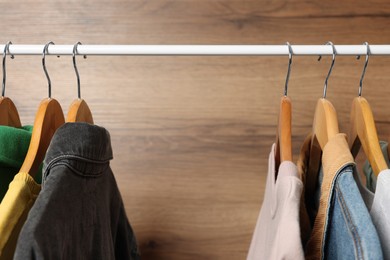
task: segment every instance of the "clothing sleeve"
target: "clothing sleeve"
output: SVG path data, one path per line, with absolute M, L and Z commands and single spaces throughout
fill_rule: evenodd
M 139 260 L 140 256 L 137 244 L 136 238 L 127 218 L 126 213 L 123 206 L 120 209 L 116 235 L 115 242 L 115 255 L 116 259 L 121 260 L 119 259 Z
M 42 252 L 39 247 L 33 239 L 28 236 L 23 236 L 22 238 L 18 240 L 18 245 L 13 259 L 16 260 L 44 260 L 45 258 Z

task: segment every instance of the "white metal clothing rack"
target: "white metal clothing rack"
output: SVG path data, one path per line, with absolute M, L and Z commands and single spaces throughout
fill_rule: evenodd
M 77 48 L 78 55 L 91 55 L 130 56 L 281 56 L 289 54 L 289 49 L 287 45 L 79 45 Z M 291 45 L 293 55 L 332 55 L 333 50 L 331 45 Z M 9 53 L 15 55 L 42 55 L 43 51 L 44 45 L 23 45 L 13 44 L 9 46 Z M 336 55 L 366 55 L 367 51 L 367 46 L 363 45 L 335 45 Z M 47 55 L 72 55 L 74 45 L 49 45 Z M 370 49 L 371 55 L 390 55 L 390 45 L 369 45 Z M 6 45 L 0 45 L 2 51 Z

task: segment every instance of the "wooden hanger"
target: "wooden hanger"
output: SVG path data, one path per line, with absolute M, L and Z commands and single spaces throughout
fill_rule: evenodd
M 67 115 L 67 122 L 86 122 L 92 124 L 94 124 L 92 114 L 86 102 L 82 99 L 77 99 L 72 102 L 72 103 L 69 109 L 69 111 Z
M 7 51 L 9 54 L 9 45 L 13 43 L 11 42 L 7 42 L 4 49 L 3 56 L 3 61 L 2 65 L 3 73 L 2 94 L 0 98 L 0 125 L 10 126 L 19 128 L 22 127 L 19 115 L 15 105 L 10 98 L 3 96 L 5 95 L 6 71 L 6 59 Z M 13 58 L 13 55 L 11 55 L 11 58 Z
M 76 59 L 75 57 L 77 53 L 77 46 L 82 44 L 78 42 L 74 45 L 73 52 L 73 63 L 77 78 L 78 90 L 78 98 L 73 101 L 69 109 L 69 111 L 67 117 L 67 122 L 86 122 L 92 124 L 94 123 L 93 120 L 92 114 L 85 100 L 81 99 L 80 88 L 80 79 L 76 63 Z M 86 56 L 83 57 L 86 58 Z
M 45 99 L 40 103 L 38 111 L 36 115 L 31 139 L 28 151 L 22 166 L 19 172 L 24 172 L 28 173 L 34 178 L 39 167 L 43 160 L 51 140 L 57 128 L 61 126 L 65 122 L 63 112 L 61 107 L 57 100 L 49 98 Z
M 36 115 L 31 139 L 28 151 L 26 157 L 20 170 L 20 172 L 24 172 L 28 173 L 34 178 L 38 170 L 39 166 L 43 160 L 51 140 L 57 128 L 64 124 L 64 117 L 62 109 L 60 105 L 56 100 L 51 98 L 51 82 L 45 66 L 45 55 L 50 44 L 54 44 L 53 42 L 49 42 L 49 43 L 45 45 L 43 52 L 43 57 L 42 62 L 44 71 L 48 80 L 49 98 L 45 99 L 40 103 L 38 111 Z
M 379 143 L 379 139 L 377 133 L 374 118 L 370 106 L 366 99 L 362 97 L 357 97 L 353 99 L 351 114 L 351 119 L 349 139 L 349 145 L 352 154 L 355 158 L 359 152 L 361 145 L 375 174 L 377 177 L 382 170 L 388 169 L 386 161 L 384 157 Z
M 20 128 L 22 127 L 19 115 L 17 110 L 16 107 L 12 101 L 12 100 L 7 97 L 0 97 L 0 125 L 2 125 Z
M 291 99 L 287 96 L 288 84 L 290 75 L 292 59 L 293 52 L 291 46 L 287 41 L 287 43 L 289 50 L 289 60 L 285 86 L 284 96 L 281 98 L 280 103 L 279 117 L 278 128 L 276 138 L 275 163 L 275 170 L 278 171 L 279 166 L 281 162 L 288 161 L 292 161 L 293 158 L 292 153 L 292 144 L 291 137 L 292 133 L 291 128 L 292 115 L 291 108 Z
M 276 164 L 275 169 L 277 170 L 280 164 L 285 161 L 292 161 L 293 157 L 292 155 L 291 128 L 291 101 L 289 97 L 283 96 L 280 102 L 280 111 L 279 116 L 278 129 L 276 138 L 275 163 Z
M 339 133 L 339 130 L 336 110 L 335 109 L 331 102 L 324 98 L 322 98 L 317 101 L 313 123 L 313 132 L 312 139 L 317 141 L 319 146 L 322 151 L 327 142 L 334 136 Z
M 339 129 L 337 115 L 336 111 L 334 107 L 331 102 L 324 98 L 322 98 L 317 101 L 313 123 L 312 138 L 310 152 L 309 171 L 308 178 L 312 178 L 317 179 L 319 169 L 321 160 L 322 152 L 325 146 L 330 139 L 339 133 Z
M 337 115 L 336 111 L 334 107 L 331 102 L 326 99 L 326 93 L 328 84 L 328 80 L 333 68 L 335 61 L 336 52 L 333 43 L 327 42 L 333 47 L 332 63 L 325 81 L 323 98 L 320 98 L 317 102 L 314 117 L 313 124 L 312 137 L 310 151 L 310 159 L 308 167 L 307 182 L 311 184 L 306 187 L 307 191 L 306 194 L 314 194 L 315 185 L 313 185 L 316 181 L 318 177 L 318 173 L 320 168 L 322 152 L 325 146 L 331 138 L 335 136 L 339 133 L 339 129 Z
M 364 43 L 367 47 L 367 52 L 366 59 L 360 81 L 359 92 L 358 97 L 354 98 L 352 105 L 350 121 L 351 120 L 350 126 L 349 145 L 352 155 L 356 158 L 361 146 L 362 146 L 375 175 L 378 176 L 380 172 L 388 168 L 379 143 L 379 140 L 376 129 L 373 114 L 369 104 L 366 99 L 361 96 L 363 81 L 369 58 L 370 52 L 368 42 Z
M 322 152 L 325 146 L 330 139 L 339 133 L 339 129 L 338 125 L 337 114 L 335 109 L 331 102 L 325 99 L 326 98 L 322 98 L 317 101 L 313 123 L 312 138 L 310 150 L 310 158 L 308 166 L 308 171 L 306 184 L 307 183 L 311 185 L 306 185 L 307 194 L 314 194 L 315 184 L 318 178 L 319 168 L 320 170 L 321 162 Z

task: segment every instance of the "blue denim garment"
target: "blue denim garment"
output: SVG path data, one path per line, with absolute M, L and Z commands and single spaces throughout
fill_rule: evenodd
M 389 205 L 390 197 L 390 170 L 388 169 L 381 171 L 377 178 L 368 160 L 366 162 L 364 168 L 366 177 L 367 187 L 363 185 L 359 174 L 354 175 L 357 184 L 364 201 L 370 213 L 373 222 L 377 230 L 381 243 L 383 254 L 385 259 L 390 259 L 390 209 Z M 383 154 L 388 166 L 390 165 L 388 153 L 388 142 L 380 141 Z
M 325 231 L 325 242 L 324 255 L 325 259 L 383 259 L 382 251 L 378 235 L 366 206 L 361 196 L 353 175 L 356 174 L 354 166 L 348 166 L 341 170 L 334 184 L 333 191 L 331 198 L 331 206 L 328 213 L 328 219 Z
M 306 138 L 298 163 L 302 178 L 306 186 L 311 184 L 314 189 L 306 189 L 305 192 L 309 190 L 312 192 L 304 194 L 306 199 L 307 197 L 310 203 L 302 203 L 301 216 L 301 220 L 310 219 L 301 222 L 301 232 L 304 232 L 303 241 L 305 249 L 305 259 L 383 259 L 383 253 L 380 244 L 379 237 L 364 202 L 354 178 L 357 173 L 354 161 L 344 134 L 339 134 L 330 139 L 324 148 L 319 172 L 316 180 L 308 181 L 307 175 L 310 174 L 308 167 L 310 156 L 310 146 L 311 138 Z M 309 238 L 305 240 L 308 227 L 307 223 L 311 223 Z

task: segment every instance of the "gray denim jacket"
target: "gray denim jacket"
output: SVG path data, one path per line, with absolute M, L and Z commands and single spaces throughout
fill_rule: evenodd
M 101 127 L 84 123 L 66 123 L 56 131 L 47 152 L 44 162 L 42 181 L 42 189 L 26 220 L 19 237 L 14 259 L 130 259 L 139 259 L 139 252 L 133 231 L 128 221 L 120 193 L 108 162 L 113 158 L 109 132 Z

